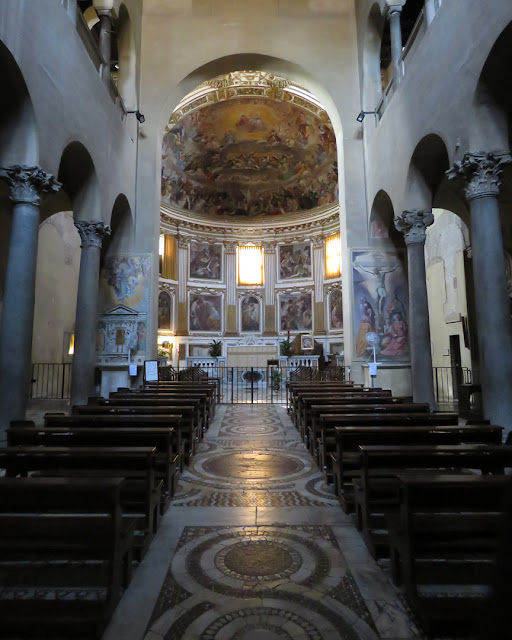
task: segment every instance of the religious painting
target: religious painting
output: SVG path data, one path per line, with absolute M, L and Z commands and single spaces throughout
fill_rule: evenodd
M 328 299 L 328 312 L 329 310 L 328 319 L 329 327 L 330 331 L 338 331 L 343 330 L 343 317 L 342 294 L 341 288 L 335 288 L 330 293 Z
M 149 294 L 151 287 L 151 256 L 147 255 L 134 256 L 130 255 L 114 255 L 106 258 L 100 273 L 100 310 L 104 311 L 120 304 L 125 305 L 137 311 L 146 311 L 149 306 Z
M 311 257 L 311 247 L 309 242 L 303 242 L 303 243 L 279 245 L 279 280 L 285 280 L 311 278 L 312 274 Z
M 164 204 L 205 215 L 228 217 L 277 216 L 292 212 L 303 211 L 338 202 L 338 179 L 336 141 L 332 126 L 325 113 L 319 114 L 317 107 L 304 101 L 304 105 L 281 100 L 255 97 L 236 97 L 207 105 L 186 114 L 173 124 L 164 137 L 162 148 L 161 196 Z
M 159 294 L 158 303 L 158 330 L 171 330 L 173 325 L 172 320 L 172 301 L 171 297 L 169 293 L 165 291 L 161 291 Z
M 146 334 L 147 332 L 145 320 L 138 320 L 135 315 L 129 318 L 118 315 L 104 316 L 102 320 L 98 321 L 96 332 L 96 352 L 98 356 L 112 356 L 122 354 L 126 356 L 130 353 L 130 356 L 144 355 L 146 351 Z
M 279 322 L 281 331 L 312 331 L 313 327 L 312 298 L 311 292 L 296 292 L 287 294 L 279 293 Z
M 313 336 L 311 335 L 305 334 L 307 335 L 301 335 L 301 350 L 313 350 L 314 348 L 314 343 Z
M 260 302 L 259 298 L 253 295 L 247 295 L 241 299 L 240 304 L 241 332 L 243 333 L 260 332 L 261 313 Z
M 389 231 L 388 227 L 384 221 L 380 220 L 373 220 L 371 223 L 371 239 L 383 238 L 385 239 L 389 238 Z
M 223 296 L 220 294 L 204 294 L 190 293 L 189 302 L 189 330 L 203 332 L 220 332 L 222 327 L 222 308 Z
M 192 242 L 190 245 L 190 278 L 204 279 L 221 281 L 222 249 L 222 244 L 215 244 Z
M 354 340 L 356 357 L 369 357 L 373 350 L 368 343 L 369 338 L 376 347 L 378 358 L 383 361 L 402 360 L 409 360 L 408 293 L 408 286 L 401 255 L 395 252 L 371 251 L 353 251 L 352 256 L 352 268 L 354 299 Z M 369 337 L 369 333 L 376 334 Z

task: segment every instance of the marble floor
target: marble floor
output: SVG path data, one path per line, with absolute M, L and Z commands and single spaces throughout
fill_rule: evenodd
M 298 436 L 283 405 L 220 405 L 213 423 L 189 469 L 182 476 L 179 489 L 146 556 L 115 613 L 103 640 L 379 640 L 410 640 L 420 637 L 395 587 L 371 557 L 353 523 L 353 516 L 344 514 Z

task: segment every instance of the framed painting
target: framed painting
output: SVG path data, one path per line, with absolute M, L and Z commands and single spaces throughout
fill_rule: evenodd
M 189 293 L 189 330 L 194 332 L 209 333 L 217 333 L 222 331 L 223 294 L 213 294 Z
M 312 292 L 294 292 L 292 293 L 280 293 L 278 297 L 279 301 L 279 325 L 281 331 L 299 332 L 304 331 L 313 331 Z
M 279 252 L 278 257 L 278 280 L 283 281 L 305 279 L 310 279 L 312 274 L 311 246 L 310 242 L 301 242 L 303 243 L 285 244 L 278 245 Z
M 313 336 L 309 334 L 305 334 L 301 335 L 301 350 L 313 350 L 314 346 L 314 343 Z
M 408 298 L 408 285 L 403 263 L 403 256 L 397 252 L 372 250 L 352 251 L 352 271 L 354 302 L 353 325 L 355 352 L 356 357 L 367 357 L 370 352 L 366 338 L 368 333 L 376 333 L 378 337 L 377 353 L 383 361 L 409 361 Z
M 222 281 L 222 244 L 215 244 L 192 242 L 189 248 L 189 275 L 191 279 L 196 279 L 214 281 Z
M 240 329 L 241 333 L 256 333 L 261 331 L 261 301 L 256 295 L 246 295 L 240 299 Z
M 328 296 L 328 325 L 330 331 L 343 331 L 343 317 L 342 294 L 341 288 L 336 288 L 331 291 Z
M 164 290 L 159 293 L 158 304 L 158 330 L 170 330 L 173 328 L 172 315 L 172 299 L 170 294 Z

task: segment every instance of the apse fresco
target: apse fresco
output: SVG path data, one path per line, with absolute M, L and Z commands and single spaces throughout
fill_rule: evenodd
M 343 329 L 343 318 L 342 297 L 342 293 L 341 289 L 334 289 L 329 296 L 329 326 L 331 331 L 339 330 Z
M 211 280 L 221 280 L 222 249 L 222 244 L 211 245 L 207 243 L 190 243 L 190 277 L 195 278 Z
M 338 189 L 336 144 L 332 126 L 310 112 L 293 104 L 261 98 L 235 98 L 207 106 L 182 117 L 164 137 L 162 161 L 162 201 L 182 209 L 212 216 L 231 217 L 276 216 L 291 212 L 304 211 L 338 201 Z
M 189 320 L 189 327 L 191 331 L 212 332 L 218 332 L 221 330 L 222 316 L 222 295 L 216 295 L 196 294 L 190 293 Z
M 408 284 L 401 257 L 394 252 L 368 251 L 355 251 L 352 255 L 354 302 L 354 331 L 355 353 L 357 357 L 370 357 L 372 352 L 367 343 L 367 334 L 372 331 L 378 335 L 377 355 L 380 360 L 409 360 Z
M 240 307 L 241 311 L 241 332 L 260 332 L 260 301 L 256 296 L 250 295 L 246 295 L 241 301 Z
M 279 245 L 279 276 L 281 280 L 306 278 L 310 278 L 312 274 L 311 265 L 311 250 L 309 242 L 285 245 Z
M 100 308 L 104 311 L 117 305 L 122 304 L 136 310 L 146 310 L 149 303 L 151 256 L 147 255 L 136 256 L 130 255 L 115 255 L 106 258 L 100 272 Z
M 158 329 L 166 330 L 170 330 L 172 327 L 172 305 L 171 296 L 167 292 L 163 291 L 159 293 L 158 304 Z
M 312 322 L 312 296 L 310 292 L 301 293 L 301 292 L 286 294 L 279 294 L 280 328 L 281 331 L 311 331 L 313 327 Z

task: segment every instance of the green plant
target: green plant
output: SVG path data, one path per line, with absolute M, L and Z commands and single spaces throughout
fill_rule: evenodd
M 286 356 L 287 357 L 291 356 L 293 354 L 292 343 L 287 339 L 283 340 L 280 344 L 280 351 L 282 356 Z
M 281 380 L 281 373 L 279 369 L 273 369 L 271 372 L 271 385 L 274 389 L 278 389 L 280 388 Z
M 212 357 L 216 358 L 221 356 L 222 354 L 222 343 L 219 339 L 218 341 L 214 340 L 209 344 L 209 355 Z

